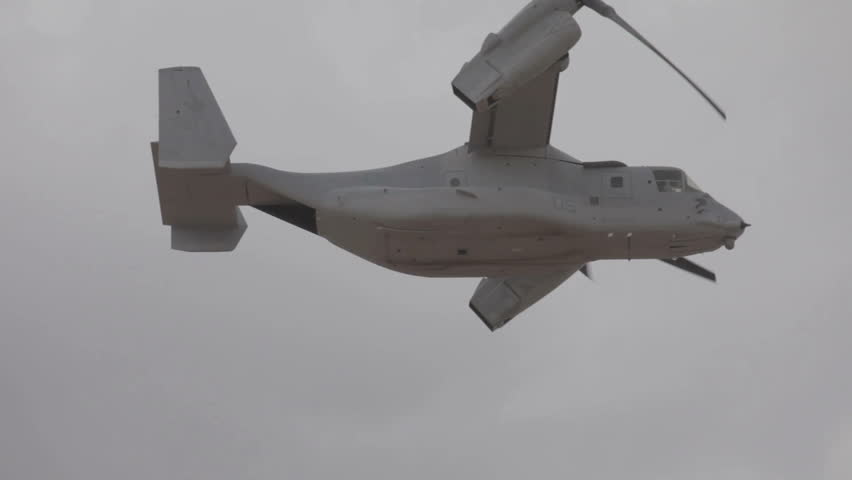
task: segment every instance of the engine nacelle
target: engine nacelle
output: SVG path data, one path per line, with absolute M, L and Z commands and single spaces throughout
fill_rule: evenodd
M 562 62 L 562 70 L 567 67 L 568 52 L 581 38 L 581 30 L 573 15 L 581 6 L 576 0 L 534 0 L 526 6 L 497 34 L 492 33 L 487 36 L 479 53 L 464 65 L 452 83 L 454 93 L 475 111 L 485 111 L 491 108 L 525 84 L 538 76 L 557 63 Z

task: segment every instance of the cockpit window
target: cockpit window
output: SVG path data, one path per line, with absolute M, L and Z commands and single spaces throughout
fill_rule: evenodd
M 687 190 L 689 192 L 703 192 L 701 188 L 687 175 L 685 176 L 686 180 L 686 184 Z
M 653 172 L 657 187 L 660 192 L 702 192 L 699 186 L 693 181 L 681 170 L 677 169 L 668 168 L 666 169 L 655 169 Z
M 675 169 L 659 169 L 653 171 L 658 190 L 661 192 L 680 192 L 684 191 L 684 178 L 685 176 L 682 171 Z

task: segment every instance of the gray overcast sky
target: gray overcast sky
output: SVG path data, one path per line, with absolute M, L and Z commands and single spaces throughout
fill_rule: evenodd
M 584 161 L 618 159 L 633 164 L 681 166 L 709 192 L 754 224 L 733 252 L 721 251 L 697 259 L 721 275 L 715 286 L 655 262 L 604 262 L 596 266 L 597 282 L 575 277 L 498 334 L 489 334 L 466 306 L 477 280 L 429 280 L 384 271 L 271 217 L 245 209 L 249 230 L 234 254 L 188 255 L 168 250 L 168 230 L 161 226 L 148 146 L 157 130 L 156 68 L 184 64 L 202 66 L 240 144 L 232 158 L 295 171 L 351 170 L 387 165 L 448 150 L 466 140 L 470 111 L 451 95 L 449 81 L 489 31 L 496 31 L 523 5 L 521 0 L 218 1 L 4 0 L 0 3 L 0 134 L 3 156 L 0 260 L 0 479 L 524 478 L 641 479 L 852 479 L 852 319 L 849 191 L 852 112 L 850 2 L 613 0 L 621 13 L 664 50 L 727 108 L 731 120 L 724 125 L 681 80 L 625 33 L 586 11 L 578 15 L 585 32 L 562 79 L 553 142 Z

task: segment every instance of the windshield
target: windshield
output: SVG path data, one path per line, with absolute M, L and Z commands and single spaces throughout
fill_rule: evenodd
M 657 187 L 660 192 L 673 192 L 677 193 L 686 191 L 689 192 L 702 192 L 699 186 L 681 170 L 672 168 L 666 168 L 664 169 L 654 169 L 653 172 Z
M 692 180 L 687 174 L 686 176 L 685 174 L 687 191 L 696 192 L 703 192 L 702 190 L 694 180 Z

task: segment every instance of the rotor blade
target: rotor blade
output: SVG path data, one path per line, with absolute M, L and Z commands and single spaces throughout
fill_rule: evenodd
M 620 26 L 655 53 L 670 66 L 700 94 L 716 111 L 723 119 L 727 119 L 726 114 L 717 103 L 713 100 L 691 79 L 660 51 L 643 36 L 622 18 L 618 14 L 615 9 L 607 4 L 602 0 L 581 0 L 584 5 L 600 14 L 602 16 L 608 18 Z
M 590 280 L 594 280 L 591 274 L 590 266 L 589 264 L 585 264 L 580 268 L 580 272 L 584 275 Z
M 680 258 L 670 259 L 660 259 L 664 262 L 675 267 L 709 280 L 715 283 L 716 281 L 716 275 L 711 271 L 685 258 L 681 257 Z

